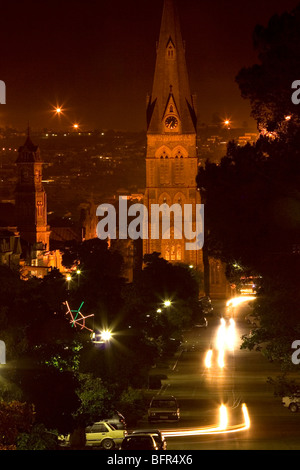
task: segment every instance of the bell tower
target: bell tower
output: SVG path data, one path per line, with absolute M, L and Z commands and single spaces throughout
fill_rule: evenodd
M 19 154 L 16 162 L 17 170 L 17 184 L 15 192 L 15 200 L 17 224 L 21 239 L 25 241 L 36 248 L 39 247 L 44 250 L 49 250 L 49 245 L 50 231 L 47 222 L 47 200 L 45 191 L 42 184 L 42 162 L 39 148 L 33 144 L 28 131 L 28 135 L 24 145 L 19 148 Z
M 185 45 L 182 38 L 178 14 L 174 0 L 164 0 L 163 12 L 159 39 L 156 52 L 157 55 L 152 93 L 148 98 L 147 109 L 147 139 L 145 204 L 150 215 L 150 206 L 156 203 L 160 206 L 166 203 L 170 207 L 174 204 L 180 204 L 184 216 L 184 205 L 190 204 L 193 208 L 193 231 L 196 224 L 195 218 L 196 204 L 201 204 L 199 191 L 197 189 L 196 178 L 198 170 L 198 161 L 196 141 L 197 127 L 196 107 L 194 98 L 191 94 L 185 56 Z M 177 236 L 174 222 L 170 227 L 169 234 L 163 234 L 157 239 L 152 239 L 150 223 L 148 229 L 148 239 L 144 241 L 144 254 L 159 252 L 163 258 L 171 262 L 182 262 L 203 271 L 203 259 L 202 250 L 186 251 L 186 240 Z

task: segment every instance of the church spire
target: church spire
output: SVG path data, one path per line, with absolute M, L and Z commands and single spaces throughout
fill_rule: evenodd
M 174 0 L 164 0 L 164 4 L 159 41 L 157 47 L 157 55 L 156 64 L 152 94 L 149 101 L 147 112 L 148 133 L 155 134 L 162 134 L 165 130 L 165 122 L 166 114 L 172 109 L 179 123 L 177 131 L 183 134 L 194 134 L 196 131 L 196 115 L 190 90 L 188 75 L 185 56 L 185 48 L 182 37 L 178 13 Z M 173 104 L 169 104 L 172 97 Z M 170 110 L 167 106 L 171 106 Z

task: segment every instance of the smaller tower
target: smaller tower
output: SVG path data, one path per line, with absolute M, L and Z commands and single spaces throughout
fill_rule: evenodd
M 39 148 L 33 144 L 28 131 L 28 135 L 24 145 L 19 148 L 19 154 L 16 162 L 17 170 L 17 184 L 15 192 L 16 220 L 21 239 L 36 249 L 49 250 L 49 246 L 50 230 L 47 224 L 47 200 L 45 191 L 42 184 L 42 162 Z

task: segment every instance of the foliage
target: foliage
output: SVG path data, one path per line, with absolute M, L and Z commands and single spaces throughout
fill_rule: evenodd
M 36 451 L 49 450 L 57 450 L 57 441 L 58 437 L 56 433 L 52 431 L 48 431 L 43 424 L 37 424 L 39 425 L 34 425 L 28 433 L 22 433 L 18 435 L 16 442 L 16 450 L 32 450 Z
M 18 434 L 25 432 L 30 432 L 32 426 L 34 421 L 35 415 L 33 406 L 25 403 L 22 403 L 15 401 L 8 403 L 4 402 L 0 402 L 0 448 L 3 448 L 16 445 Z
M 288 379 L 286 375 L 286 373 L 275 378 L 269 377 L 267 381 L 272 387 L 274 390 L 274 395 L 278 397 L 281 397 L 291 395 L 299 390 L 299 384 L 293 379 Z
M 79 279 L 74 279 L 71 284 L 70 298 L 70 302 L 80 305 L 83 299 L 87 310 L 95 315 L 95 323 L 111 322 L 119 312 L 121 305 L 121 291 L 125 281 L 122 276 L 123 259 L 119 253 L 108 249 L 107 243 L 99 239 L 93 239 L 77 244 L 65 251 L 63 258 L 64 264 L 68 267 L 76 265 L 80 268 L 81 273 Z
M 241 147 L 234 142 L 229 143 L 226 154 L 218 164 L 208 162 L 200 169 L 197 181 L 206 207 L 206 227 L 208 234 L 205 243 L 209 254 L 220 258 L 228 265 L 227 274 L 232 283 L 237 284 L 240 273 L 232 267 L 240 266 L 247 272 L 261 277 L 258 300 L 254 304 L 254 314 L 259 317 L 261 326 L 244 337 L 243 348 L 260 349 L 268 359 L 280 363 L 283 370 L 295 370 L 291 361 L 291 344 L 300 334 L 300 293 L 299 289 L 300 267 L 299 246 L 300 238 L 300 133 L 299 108 L 292 103 L 292 84 L 300 73 L 298 57 L 300 48 L 300 4 L 293 12 L 273 17 L 266 28 L 258 26 L 253 36 L 260 63 L 240 71 L 237 78 L 243 97 L 249 99 L 253 115 L 260 131 L 260 137 L 255 144 Z
M 72 371 L 60 371 L 53 367 L 45 366 L 40 368 L 36 367 L 32 369 L 25 369 L 19 372 L 18 376 L 25 401 L 34 404 L 36 412 L 36 420 L 37 424 L 42 423 L 49 429 L 57 429 L 60 434 L 65 434 L 73 427 L 73 413 L 77 410 L 80 405 L 80 400 L 76 392 L 78 385 L 76 377 Z
M 127 426 L 130 427 L 136 426 L 137 422 L 142 419 L 145 413 L 147 405 L 147 402 L 143 394 L 140 390 L 134 389 L 131 387 L 124 391 L 120 397 L 119 401 L 117 405 L 118 409 L 120 409 L 126 420 Z
M 111 395 L 103 383 L 102 379 L 98 377 L 94 377 L 91 373 L 87 374 L 79 374 L 79 383 L 78 394 L 81 404 L 74 414 L 75 422 L 83 423 L 86 426 L 100 420 L 101 417 L 108 416 L 112 413 L 113 405 L 111 401 Z
M 181 265 L 174 265 L 161 258 L 158 253 L 152 253 L 154 254 L 145 256 L 145 267 L 136 277 L 133 284 L 128 287 L 124 292 L 125 307 L 123 311 L 125 326 L 132 325 L 138 331 L 143 331 L 145 336 L 156 349 L 158 354 L 162 354 L 170 348 L 170 338 L 175 337 L 179 340 L 182 330 L 192 325 L 197 306 L 200 284 L 201 281 L 196 273 L 188 267 Z M 171 302 L 170 306 L 166 307 L 164 303 L 167 300 Z
M 285 116 L 293 115 L 292 125 L 299 129 L 299 113 L 291 99 L 293 82 L 298 79 L 300 72 L 300 67 L 298 58 L 300 46 L 300 4 L 290 13 L 286 12 L 280 16 L 274 14 L 266 27 L 257 24 L 253 36 L 254 46 L 258 55 L 259 63 L 247 68 L 243 68 L 238 74 L 237 79 L 243 97 L 250 100 L 253 116 L 257 121 L 259 129 L 264 129 L 270 132 L 285 133 L 287 125 Z

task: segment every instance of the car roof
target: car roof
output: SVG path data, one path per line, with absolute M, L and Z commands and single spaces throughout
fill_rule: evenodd
M 143 429 L 141 430 L 133 430 L 131 434 L 161 434 L 161 431 L 160 430 L 148 429 Z
M 95 425 L 104 424 L 109 426 L 109 427 L 113 426 L 108 422 L 103 420 L 104 421 L 101 421 L 95 422 L 88 426 L 86 427 L 91 427 Z

